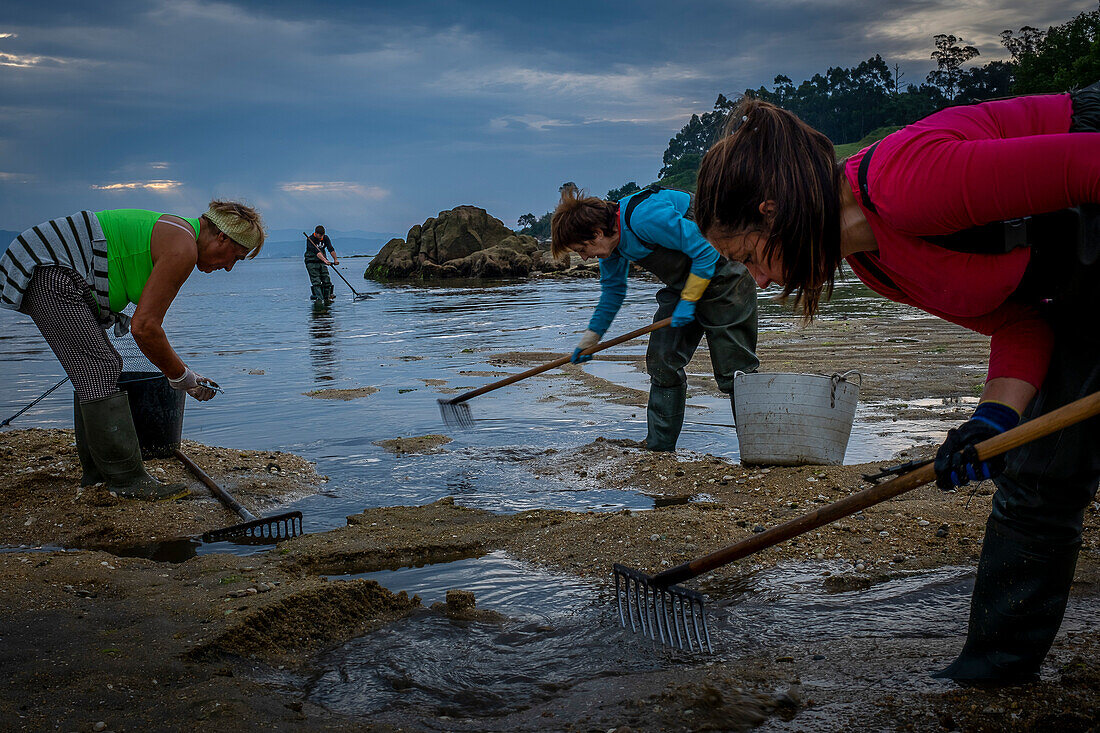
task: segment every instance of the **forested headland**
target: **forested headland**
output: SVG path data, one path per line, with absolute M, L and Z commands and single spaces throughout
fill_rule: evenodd
M 1002 32 L 999 39 L 1011 57 L 976 65 L 979 50 L 953 34 L 935 34 L 930 58 L 938 64 L 921 83 L 907 82 L 899 63 L 891 64 L 878 54 L 850 68 L 832 67 L 799 83 L 782 74 L 775 76 L 772 85 L 742 92 L 790 110 L 834 141 L 838 159 L 842 159 L 905 125 L 946 107 L 1022 94 L 1059 93 L 1100 81 L 1100 2 L 1094 10 L 1082 12 L 1065 23 L 1042 30 L 1032 26 Z M 668 143 L 655 182 L 665 187 L 694 192 L 700 158 L 722 134 L 728 116 L 740 96 L 719 94 L 711 111 L 694 115 Z M 551 213 L 537 217 L 531 212 L 519 218 L 520 233 L 549 239 Z M 606 199 L 614 201 L 642 189 L 635 180 L 607 192 Z

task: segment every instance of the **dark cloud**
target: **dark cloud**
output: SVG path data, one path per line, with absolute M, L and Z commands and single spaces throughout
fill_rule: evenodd
M 412 223 L 458 203 L 480 203 L 507 220 L 549 207 L 562 180 L 575 180 L 599 193 L 629 180 L 652 181 L 666 142 L 692 113 L 708 110 L 719 92 L 731 94 L 769 83 L 780 72 L 798 81 L 833 66 L 851 66 L 877 53 L 902 66 L 908 81 L 921 81 L 931 66 L 932 34 L 953 33 L 980 47 L 979 63 L 1001 54 L 996 35 L 1005 28 L 1062 22 L 1092 5 L 1054 0 L 1039 7 L 1019 1 L 955 4 L 939 0 L 718 2 L 527 3 L 424 0 L 418 3 L 163 0 L 11 3 L 0 14 L 0 66 L 0 228 L 15 229 L 84 206 L 200 207 L 212 194 L 241 195 L 265 206 L 273 227 L 295 226 L 297 216 L 324 217 L 337 228 L 403 231 Z M 177 187 L 142 188 L 142 181 L 177 180 Z

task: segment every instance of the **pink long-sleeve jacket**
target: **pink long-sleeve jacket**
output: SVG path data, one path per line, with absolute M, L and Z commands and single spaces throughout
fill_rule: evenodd
M 986 255 L 955 252 L 923 240 L 923 236 L 948 234 L 992 222 L 1058 210 L 1084 203 L 1100 203 L 1100 133 L 1070 133 L 1072 108 L 1069 94 L 1025 97 L 942 110 L 881 140 L 872 157 L 866 177 L 875 212 L 868 208 L 859 191 L 858 169 L 867 148 L 847 159 L 844 172 L 875 235 L 879 250 L 845 260 L 860 279 L 883 296 L 916 307 L 992 338 L 988 378 L 1015 377 L 1040 387 L 1048 367 L 1053 340 L 1052 330 L 1033 304 L 1009 298 L 1020 283 L 1031 257 L 1026 247 L 1003 254 Z

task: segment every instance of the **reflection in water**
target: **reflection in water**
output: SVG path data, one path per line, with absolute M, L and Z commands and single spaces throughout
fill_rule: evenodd
M 506 352 L 570 353 L 600 294 L 596 279 L 383 285 L 374 299 L 352 304 L 342 301 L 318 312 L 302 306 L 299 259 L 250 260 L 247 267 L 190 278 L 171 307 L 164 325 L 182 358 L 226 388 L 225 394 L 207 403 L 188 403 L 185 421 L 186 437 L 211 445 L 296 453 L 316 463 L 317 473 L 329 476 L 327 495 L 312 495 L 292 505 L 304 513 L 307 532 L 345 525 L 347 516 L 373 506 L 418 505 L 456 494 L 463 505 L 501 512 L 543 508 L 579 510 L 649 509 L 653 499 L 589 478 L 548 476 L 531 471 L 531 462 L 547 452 L 585 445 L 598 438 L 641 440 L 646 431 L 644 410 L 591 395 L 576 378 L 557 370 L 478 397 L 471 405 L 477 422 L 472 430 L 451 431 L 441 421 L 437 400 L 486 384 L 486 372 L 519 373 L 526 365 L 496 358 Z M 0 414 L 14 412 L 58 380 L 58 365 L 29 318 L 0 310 L 0 378 Z M 680 447 L 737 461 L 738 450 L 727 399 L 692 397 L 692 415 L 680 438 Z M 913 424 L 886 423 L 897 431 L 886 437 L 880 420 L 870 431 L 857 422 L 847 461 L 887 460 L 897 448 L 913 445 Z M 903 317 L 909 310 L 871 295 L 862 285 L 839 283 L 828 312 L 851 318 Z M 658 283 L 633 280 L 613 328 L 617 335 L 650 323 Z M 46 398 L 21 418 L 22 427 L 71 427 L 72 401 L 59 393 Z M 389 454 L 376 444 L 380 440 L 445 432 L 454 441 L 431 455 Z M 625 387 L 647 388 L 645 373 L 624 364 L 595 361 L 585 371 Z M 760 302 L 761 329 L 791 329 L 798 318 L 765 295 Z M 376 389 L 350 400 L 319 400 L 307 394 L 317 388 L 360 390 Z M 615 348 L 616 355 L 643 355 L 647 344 L 642 340 Z M 236 306 L 229 312 L 223 306 L 229 296 Z
M 332 381 L 338 379 L 338 359 L 335 341 L 333 337 L 334 327 L 333 308 L 313 306 L 309 328 L 310 342 L 309 351 L 312 368 L 315 379 L 319 381 Z

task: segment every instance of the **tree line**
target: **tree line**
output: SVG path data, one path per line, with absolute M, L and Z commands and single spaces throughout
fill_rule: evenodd
M 905 75 L 898 64 L 891 65 L 878 54 L 850 68 L 832 67 L 796 85 L 787 75 L 776 75 L 771 88 L 746 89 L 744 93 L 792 111 L 837 144 L 860 142 L 864 145 L 947 106 L 967 104 L 1019 94 L 1056 93 L 1086 86 L 1100 79 L 1100 1 L 1095 10 L 1084 11 L 1067 22 L 1044 31 L 1031 26 L 1001 32 L 1000 41 L 1012 58 L 992 61 L 980 66 L 964 66 L 980 55 L 979 50 L 954 34 L 933 35 L 934 49 L 929 56 L 937 65 L 920 84 L 904 83 Z M 726 121 L 737 100 L 720 93 L 711 111 L 694 115 L 668 143 L 657 178 L 662 186 L 693 191 L 701 157 L 723 133 Z M 521 232 L 543 239 L 550 237 L 550 213 L 539 218 L 529 213 L 520 218 Z M 616 201 L 641 189 L 635 181 L 607 192 L 606 199 Z

